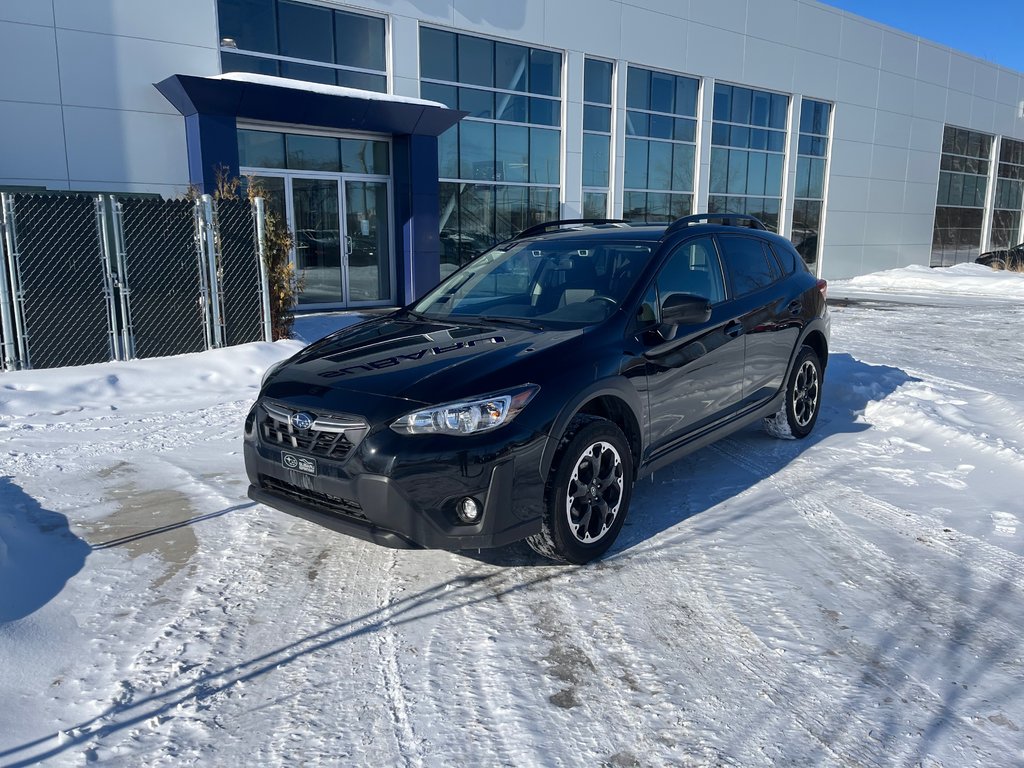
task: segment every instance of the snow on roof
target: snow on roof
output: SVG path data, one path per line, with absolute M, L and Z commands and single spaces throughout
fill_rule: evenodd
M 227 80 L 273 86 L 328 95 L 431 107 L 448 108 L 445 104 L 434 101 L 364 90 L 253 73 L 233 72 L 210 76 L 205 79 Z

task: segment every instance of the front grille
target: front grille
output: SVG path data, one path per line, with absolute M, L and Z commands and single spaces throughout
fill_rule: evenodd
M 262 406 L 263 414 L 260 426 L 261 437 L 268 443 L 282 448 L 299 450 L 303 452 L 336 460 L 343 460 L 368 431 L 368 426 L 361 418 L 350 416 L 317 414 L 272 402 L 263 402 Z M 311 417 L 311 426 L 306 429 L 299 429 L 292 424 L 292 416 L 297 413 L 304 413 Z
M 315 506 L 321 510 L 369 523 L 368 518 L 363 514 L 361 505 L 356 501 L 320 492 L 299 487 L 270 476 L 259 475 L 260 486 L 264 489 L 298 502 Z

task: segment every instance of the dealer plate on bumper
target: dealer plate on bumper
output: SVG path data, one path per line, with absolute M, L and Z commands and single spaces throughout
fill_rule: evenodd
M 281 457 L 282 465 L 287 469 L 314 476 L 317 474 L 317 467 L 315 459 L 297 455 L 290 453 L 282 452 Z

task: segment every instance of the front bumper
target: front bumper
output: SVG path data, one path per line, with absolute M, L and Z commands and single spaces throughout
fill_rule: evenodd
M 394 548 L 468 549 L 489 548 L 510 544 L 540 531 L 544 490 L 540 461 L 548 436 L 517 429 L 515 422 L 492 432 L 466 437 L 398 434 L 386 427 L 373 429 L 340 461 L 310 454 L 316 463 L 316 476 L 285 467 L 282 454 L 304 454 L 261 437 L 259 403 L 248 421 L 243 453 L 250 484 L 249 495 L 253 500 L 344 534 Z M 461 523 L 455 511 L 459 499 L 472 496 L 483 509 L 480 520 L 472 524 Z

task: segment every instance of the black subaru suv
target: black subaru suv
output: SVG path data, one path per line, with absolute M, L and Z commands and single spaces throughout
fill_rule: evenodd
M 459 550 L 502 546 L 525 538 L 538 553 L 579 564 L 604 554 L 621 530 L 636 479 L 758 419 L 775 436 L 801 438 L 810 433 L 818 416 L 830 334 L 825 282 L 811 275 L 792 245 L 747 216 L 697 215 L 663 226 L 633 226 L 610 220 L 559 221 L 533 227 L 465 265 L 412 305 L 336 332 L 270 369 L 245 423 L 244 452 L 252 499 L 343 533 L 388 546 Z

